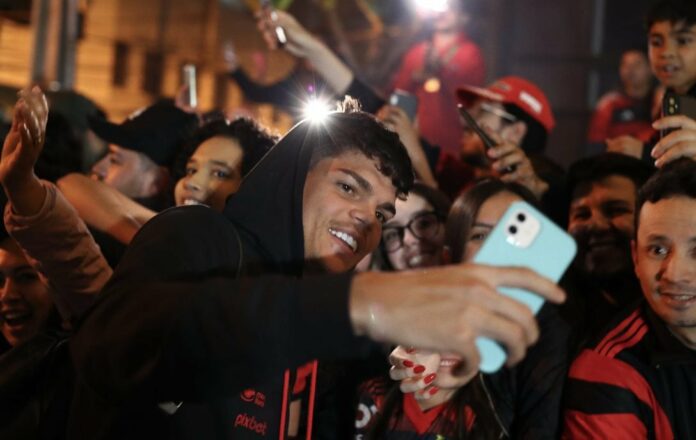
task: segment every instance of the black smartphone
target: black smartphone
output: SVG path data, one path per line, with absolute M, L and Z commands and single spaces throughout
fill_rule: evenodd
M 459 104 L 458 108 L 460 115 L 465 122 L 480 138 L 483 144 L 486 151 L 496 146 L 496 144 L 490 137 L 478 124 L 468 111 L 464 107 L 463 105 Z M 516 171 L 516 164 L 508 167 L 503 170 L 504 173 L 510 173 Z
M 418 106 L 418 100 L 416 96 L 408 92 L 402 90 L 396 89 L 392 94 L 389 99 L 389 104 L 401 108 L 408 115 L 409 119 L 413 122 L 416 118 Z
M 669 90 L 665 92 L 662 102 L 662 116 L 684 115 L 692 119 L 696 120 L 696 98 L 686 95 L 678 95 L 673 91 Z M 660 138 L 664 137 L 676 129 L 666 129 L 660 131 Z
M 268 19 L 274 24 L 274 31 L 277 43 L 279 47 L 284 46 L 287 42 L 287 36 L 285 30 L 282 26 L 276 25 L 277 19 L 277 14 L 270 0 L 261 0 L 260 3 L 261 9 L 268 15 Z

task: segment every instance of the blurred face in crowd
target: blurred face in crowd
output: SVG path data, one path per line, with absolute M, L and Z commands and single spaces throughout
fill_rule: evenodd
M 502 191 L 491 197 L 482 204 L 471 227 L 469 236 L 467 240 L 464 252 L 464 261 L 471 261 L 474 257 L 491 231 L 497 224 L 511 204 L 522 199 L 515 194 L 507 191 Z
M 426 199 L 419 195 L 412 193 L 404 200 L 396 200 L 396 215 L 382 229 L 382 240 L 390 262 L 394 270 L 402 270 L 437 266 L 441 264 L 441 258 L 444 241 L 444 226 L 443 221 L 435 212 L 434 208 Z
M 516 120 L 515 116 L 506 111 L 503 105 L 497 102 L 484 100 L 478 100 L 471 106 L 467 110 L 471 115 L 480 127 L 489 132 L 495 133 L 500 136 L 504 140 L 509 141 L 517 145 L 521 143 L 526 133 L 526 124 Z M 484 168 L 489 168 L 489 163 L 483 143 L 481 139 L 466 123 L 462 122 L 463 132 L 461 143 L 460 158 L 465 162 L 475 167 Z
M 679 94 L 685 94 L 696 82 L 696 25 L 688 26 L 683 22 L 673 23 L 666 21 L 661 21 L 653 24 L 650 29 L 648 35 L 649 57 L 653 72 L 663 85 L 672 88 Z
M 634 50 L 624 53 L 622 57 L 619 71 L 622 84 L 624 85 L 624 89 L 628 91 L 633 90 L 645 90 L 649 89 L 650 83 L 652 78 L 652 74 L 649 62 L 645 54 L 639 51 Z
M 693 349 L 696 349 L 696 199 L 680 196 L 660 200 L 655 203 L 646 202 L 641 208 L 636 241 L 632 244 L 635 269 L 645 297 L 652 309 L 671 329 L 673 333 Z
M 12 347 L 22 344 L 35 335 L 45 326 L 52 309 L 53 303 L 47 286 L 40 280 L 37 272 L 30 266 L 21 250 L 13 240 L 8 238 L 0 243 L 0 328 L 4 337 Z
M 637 188 L 631 179 L 618 175 L 612 175 L 595 182 L 581 184 L 574 190 L 570 207 L 568 231 L 576 240 L 578 247 L 575 263 L 584 275 L 599 279 L 603 279 L 631 272 L 630 242 L 634 232 L 634 216 Z
M 144 198 L 156 195 L 158 188 L 156 184 L 158 174 L 162 171 L 152 160 L 142 153 L 112 145 L 109 145 L 108 153 L 92 167 L 92 177 L 105 183 L 131 198 Z
M 382 174 L 378 169 L 378 163 L 358 151 L 348 151 L 337 156 L 322 159 L 309 171 L 305 183 L 303 197 L 303 221 L 305 260 L 317 260 L 326 271 L 334 273 L 349 271 L 368 254 L 375 250 L 380 240 L 383 224 L 394 216 L 395 210 L 396 189 L 389 178 Z
M 243 151 L 237 140 L 229 137 L 215 136 L 201 143 L 189 159 L 186 166 L 186 175 L 178 181 L 175 190 L 175 201 L 177 206 L 201 204 L 206 205 L 219 212 L 223 210 L 227 197 L 237 191 L 241 182 L 242 175 L 241 168 Z

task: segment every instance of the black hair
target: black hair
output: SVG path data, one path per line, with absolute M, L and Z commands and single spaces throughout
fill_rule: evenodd
M 435 214 L 443 225 L 447 218 L 452 203 L 449 197 L 443 192 L 435 188 L 429 186 L 417 180 L 413 185 L 409 192 L 409 197 L 415 195 L 421 197 L 429 203 L 433 208 Z M 386 271 L 393 271 L 394 269 L 388 257 L 388 253 L 384 247 L 384 243 L 381 241 L 379 246 L 373 253 L 373 261 L 371 265 L 375 270 Z
M 667 21 L 673 24 L 677 24 L 682 23 L 689 27 L 696 24 L 696 3 L 692 0 L 661 0 L 652 5 L 647 14 L 645 24 L 648 31 L 656 22 Z
M 440 432 L 445 433 L 451 438 L 458 440 L 473 439 L 484 440 L 500 438 L 499 424 L 488 402 L 489 397 L 483 384 L 484 377 L 479 373 L 468 383 L 457 390 L 452 398 L 446 403 L 447 407 L 440 414 L 436 423 Z M 381 440 L 387 438 L 387 434 L 392 428 L 391 424 L 392 418 L 397 419 L 403 417 L 402 405 L 403 399 L 403 394 L 399 389 L 398 384 L 394 384 L 387 392 L 382 407 L 372 428 L 366 437 L 367 440 Z M 473 411 L 475 417 L 473 426 L 468 429 L 465 410 L 467 406 Z M 455 418 L 450 416 L 455 413 Z
M 649 165 L 639 159 L 618 153 L 603 153 L 601 154 L 582 159 L 572 164 L 568 170 L 567 179 L 567 190 L 568 200 L 571 201 L 576 190 L 580 185 L 592 183 L 599 181 L 613 175 L 618 175 L 631 179 L 637 189 L 641 187 L 648 179 L 652 174 L 654 169 Z
M 696 200 L 696 161 L 688 158 L 680 158 L 663 166 L 655 175 L 651 177 L 639 191 L 636 203 L 635 228 L 637 234 L 639 217 L 641 208 L 646 202 L 655 203 L 661 200 L 681 196 L 687 197 Z
M 519 147 L 526 153 L 539 153 L 545 151 L 548 136 L 548 132 L 544 126 L 530 115 L 514 104 L 503 104 L 505 110 L 516 118 L 517 120 L 526 124 L 527 130 L 525 135 Z M 504 119 L 503 120 L 504 123 L 509 122 Z
M 246 175 L 276 143 L 277 138 L 250 118 L 238 118 L 230 122 L 223 119 L 217 119 L 207 123 L 195 131 L 190 140 L 182 147 L 174 167 L 175 182 L 185 176 L 187 162 L 199 146 L 207 140 L 217 136 L 232 138 L 238 142 L 243 152 L 241 168 L 242 177 Z
M 511 182 L 506 182 L 492 178 L 481 181 L 460 195 L 453 204 L 447 220 L 445 232 L 445 245 L 449 250 L 452 263 L 459 263 L 463 261 L 467 241 L 472 227 L 481 207 L 488 199 L 502 192 L 509 192 L 518 196 L 525 201 L 538 208 L 538 200 L 529 189 L 517 183 Z
M 359 102 L 347 96 L 339 110 L 330 114 L 325 123 L 318 123 L 314 125 L 315 133 L 320 136 L 316 148 L 312 153 L 309 166 L 310 171 L 319 162 L 326 158 L 335 157 L 350 151 L 357 151 L 372 159 L 377 161 L 379 171 L 385 176 L 390 178 L 400 197 L 406 196 L 413 185 L 414 175 L 412 164 L 406 149 L 395 132 L 389 130 L 371 115 L 360 110 Z

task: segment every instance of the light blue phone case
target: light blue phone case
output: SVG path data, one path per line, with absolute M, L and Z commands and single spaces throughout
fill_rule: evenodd
M 497 266 L 510 266 L 530 268 L 545 277 L 557 282 L 561 277 L 575 256 L 576 246 L 574 239 L 527 202 L 515 202 L 508 209 L 486 240 L 474 258 L 475 263 Z M 481 357 L 480 370 L 485 373 L 492 373 L 501 368 L 507 357 L 505 350 L 497 343 L 490 339 L 481 337 L 475 341 Z M 536 294 L 520 289 L 504 287 L 497 289 L 502 293 L 525 304 L 536 314 L 542 307 L 544 299 Z

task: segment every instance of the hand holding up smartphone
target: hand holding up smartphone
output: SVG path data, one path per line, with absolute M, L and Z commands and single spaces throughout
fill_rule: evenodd
M 278 18 L 277 13 L 269 0 L 261 0 L 260 3 L 262 13 L 267 21 L 269 25 L 272 29 L 275 36 L 275 42 L 277 47 L 282 47 L 288 42 L 286 33 L 284 28 L 277 24 Z
M 660 140 L 652 150 L 651 155 L 655 160 L 655 166 L 659 167 L 680 157 L 686 157 L 696 160 L 696 98 L 688 95 L 679 95 L 668 89 L 663 98 L 662 105 L 662 117 L 653 124 L 654 129 L 660 130 Z

